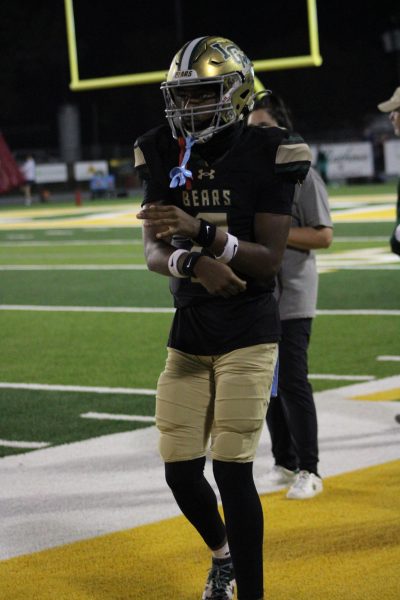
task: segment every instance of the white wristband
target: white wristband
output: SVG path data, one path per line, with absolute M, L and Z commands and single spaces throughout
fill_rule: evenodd
M 188 254 L 188 251 L 183 249 L 176 249 L 170 256 L 168 260 L 168 268 L 172 276 L 178 278 L 187 278 L 187 277 L 179 272 L 178 267 L 178 261 L 180 257 L 183 254 Z
M 219 256 L 215 256 L 216 260 L 222 263 L 227 264 L 233 259 L 237 252 L 239 244 L 238 238 L 235 236 L 227 233 L 227 239 L 222 254 Z

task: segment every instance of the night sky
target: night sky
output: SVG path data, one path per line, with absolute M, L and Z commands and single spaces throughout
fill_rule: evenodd
M 69 71 L 63 1 L 2 0 L 0 4 L 0 128 L 12 149 L 33 148 L 58 148 L 57 111 L 63 103 L 75 103 L 80 110 L 83 145 L 100 144 L 129 146 L 139 134 L 163 121 L 163 103 L 158 84 L 124 87 L 107 90 L 73 92 L 69 91 Z M 248 4 L 240 11 L 233 10 L 230 2 L 179 0 L 155 1 L 105 1 L 74 0 L 80 77 L 85 78 L 167 69 L 173 56 L 185 41 L 201 35 L 222 35 L 234 40 L 252 60 L 309 54 L 305 0 L 272 0 Z M 384 51 L 382 35 L 386 30 L 400 26 L 400 0 L 317 0 L 322 66 L 257 74 L 263 84 L 283 96 L 291 107 L 297 130 L 311 139 L 328 136 L 332 139 L 361 138 L 367 125 L 377 114 L 376 104 L 390 97 L 400 81 L 400 57 Z

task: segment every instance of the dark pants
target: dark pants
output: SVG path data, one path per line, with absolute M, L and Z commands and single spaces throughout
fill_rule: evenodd
M 311 386 L 308 380 L 308 362 L 307 353 L 311 333 L 312 319 L 294 319 L 282 321 L 282 337 L 279 348 L 279 373 L 278 396 L 271 399 L 267 414 L 267 423 L 272 443 L 272 451 L 276 464 L 291 470 L 299 469 L 318 474 L 317 467 L 318 460 L 317 417 Z

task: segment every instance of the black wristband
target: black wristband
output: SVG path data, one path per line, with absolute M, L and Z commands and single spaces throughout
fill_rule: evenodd
M 199 252 L 189 252 L 185 258 L 183 262 L 180 270 L 184 276 L 188 277 L 192 277 L 194 274 L 194 268 L 198 261 L 203 255 Z
M 196 238 L 193 238 L 193 242 L 198 245 L 205 248 L 211 246 L 215 239 L 216 235 L 216 231 L 217 229 L 215 225 L 204 220 L 200 218 L 200 227 L 199 232 Z

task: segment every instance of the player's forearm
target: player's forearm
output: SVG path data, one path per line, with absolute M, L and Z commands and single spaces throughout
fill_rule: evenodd
M 258 280 L 267 281 L 274 277 L 278 272 L 280 268 L 283 256 L 284 246 L 280 249 L 274 248 L 273 249 L 258 243 L 240 241 L 238 251 L 235 257 L 229 264 L 236 271 Z
M 168 260 L 174 249 L 171 245 L 161 241 L 145 242 L 145 258 L 148 269 L 159 274 L 169 276 L 171 274 L 168 267 Z
M 257 213 L 254 218 L 254 232 L 255 242 L 239 241 L 238 251 L 230 264 L 230 266 L 239 272 L 254 278 L 260 281 L 268 281 L 277 274 L 280 268 L 286 245 L 287 238 L 291 222 L 291 216 L 284 214 L 262 213 Z
M 287 245 L 294 248 L 305 250 L 328 248 L 331 244 L 333 236 L 332 228 L 328 227 L 317 228 L 311 227 L 290 227 Z

